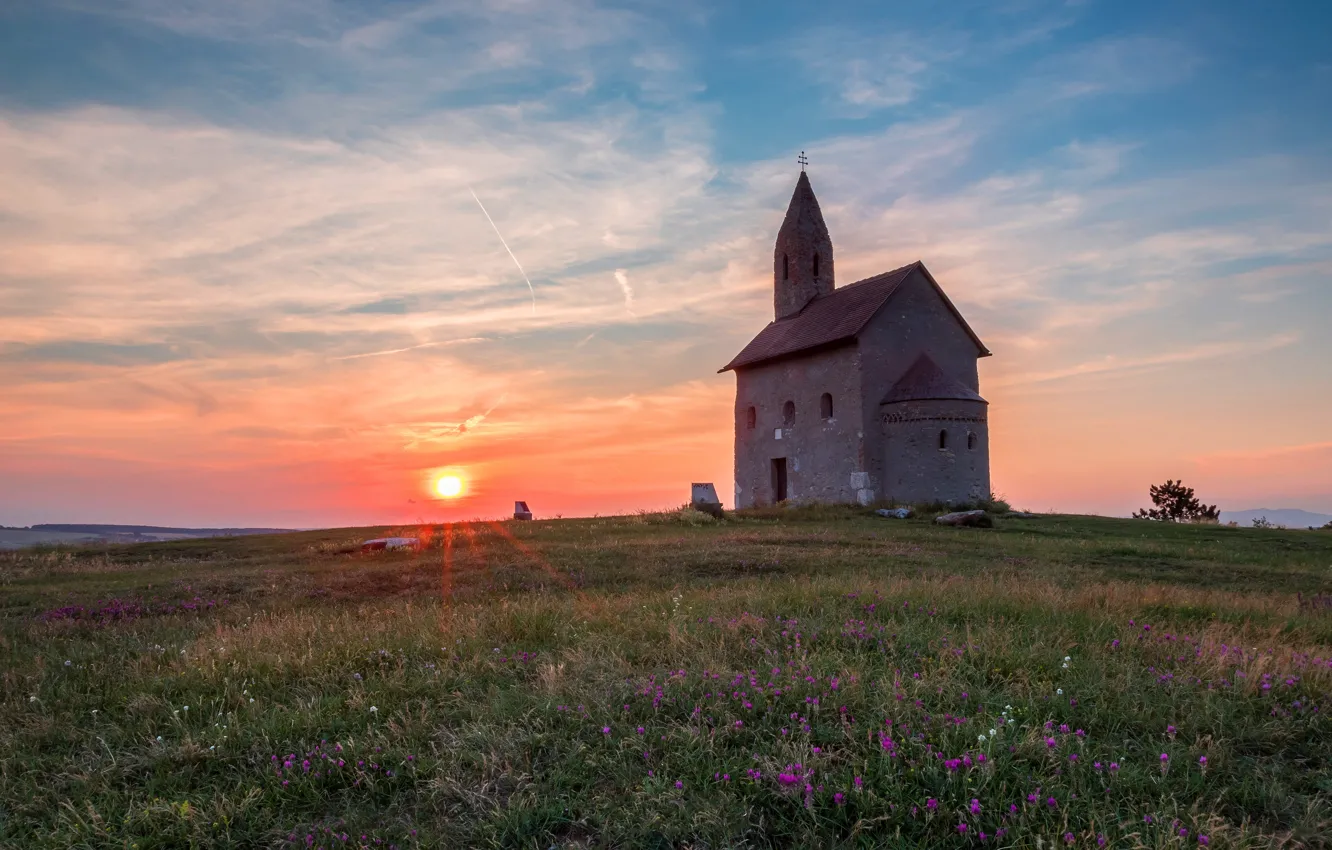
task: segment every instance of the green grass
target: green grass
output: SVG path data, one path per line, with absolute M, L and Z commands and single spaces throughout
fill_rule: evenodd
M 687 514 L 422 528 L 427 549 L 362 555 L 347 550 L 385 529 L 349 529 L 278 536 L 0 553 L 0 847 L 306 847 L 632 847 L 1018 847 L 1057 846 L 1198 847 L 1332 847 L 1332 534 L 1060 516 L 997 520 L 995 529 L 948 529 L 847 508 L 811 508 L 702 519 Z

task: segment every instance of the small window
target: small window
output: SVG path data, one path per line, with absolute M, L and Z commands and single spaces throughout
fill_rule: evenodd
M 789 400 L 783 405 L 783 418 L 784 426 L 789 428 L 794 425 L 795 417 L 795 406 L 793 401 Z
M 822 419 L 831 419 L 833 415 L 833 402 L 832 397 L 829 393 L 825 393 L 821 396 L 820 403 L 820 411 Z
M 789 267 L 788 256 L 784 253 L 782 260 L 782 280 L 789 280 Z
M 974 450 L 976 443 L 976 435 L 973 433 L 969 433 L 967 440 L 967 448 L 970 450 Z
M 816 279 L 819 275 L 819 256 L 816 252 L 813 257 L 813 275 Z
M 756 408 L 753 406 L 749 406 L 746 412 L 746 426 L 750 431 L 756 427 Z
M 939 434 L 939 449 L 943 450 L 947 448 L 947 430 L 941 430 Z

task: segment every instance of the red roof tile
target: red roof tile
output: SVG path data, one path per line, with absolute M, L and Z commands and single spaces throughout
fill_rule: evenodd
M 814 298 L 797 314 L 768 324 L 721 372 L 754 365 L 795 353 L 852 341 L 908 275 L 921 264 L 913 264 L 835 289 L 831 293 Z
M 883 400 L 884 404 L 908 401 L 931 400 L 962 400 L 986 402 L 979 394 L 945 374 L 937 364 L 926 354 L 922 353 L 914 363 L 898 381 Z

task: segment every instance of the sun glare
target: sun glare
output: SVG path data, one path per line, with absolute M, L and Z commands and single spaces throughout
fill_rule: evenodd
M 436 480 L 435 489 L 439 496 L 446 498 L 456 498 L 462 493 L 463 485 L 463 481 L 461 477 L 457 475 L 445 475 Z

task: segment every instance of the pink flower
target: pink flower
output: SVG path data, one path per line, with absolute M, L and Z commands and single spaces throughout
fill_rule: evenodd
M 965 823 L 958 823 L 957 829 L 960 835 L 965 835 L 968 829 L 968 825 Z
M 978 815 L 981 811 L 981 806 L 978 799 L 972 798 L 969 808 L 970 812 L 974 815 Z
M 678 780 L 675 783 L 675 788 L 680 789 L 684 788 L 683 787 L 683 782 Z

